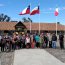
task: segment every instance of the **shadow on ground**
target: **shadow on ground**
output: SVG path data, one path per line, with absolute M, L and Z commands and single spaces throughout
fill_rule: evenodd
M 1 65 L 12 65 L 14 58 L 14 52 L 0 52 L 0 55 Z

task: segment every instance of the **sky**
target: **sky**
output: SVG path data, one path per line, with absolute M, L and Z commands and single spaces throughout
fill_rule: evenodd
M 10 19 L 13 20 L 18 21 L 22 20 L 23 17 L 27 17 L 26 18 L 30 17 L 34 23 L 35 22 L 48 23 L 55 23 L 56 21 L 62 23 L 60 24 L 64 24 L 65 26 L 65 0 L 0 0 L 0 14 L 3 13 L 6 15 L 7 15 L 12 18 Z M 18 14 L 29 5 L 30 3 L 31 5 L 31 11 L 36 7 L 39 5 L 40 9 L 40 14 L 38 14 L 31 16 L 29 14 L 25 15 L 20 15 L 22 16 L 18 15 Z M 56 7 L 60 8 L 59 9 L 59 14 L 56 18 L 56 16 L 54 16 L 54 12 Z

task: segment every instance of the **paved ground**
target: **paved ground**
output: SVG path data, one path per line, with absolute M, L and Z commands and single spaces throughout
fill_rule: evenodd
M 13 64 L 14 56 L 14 52 L 8 52 L 10 53 L 3 52 L 1 53 L 0 51 L 0 65 L 9 65 Z M 57 58 L 61 61 L 65 63 L 65 49 L 63 50 L 62 50 L 59 48 L 55 49 L 47 48 L 48 49 L 43 49 L 49 52 L 51 54 Z M 27 50 L 29 50 L 28 48 Z M 35 50 L 34 48 L 33 50 Z M 23 49 L 22 48 L 22 50 L 23 50 Z M 2 62 L 1 63 L 1 61 L 2 61 Z
M 14 61 L 13 65 L 65 65 L 64 63 L 63 63 L 59 60 L 53 56 L 43 49 L 22 49 L 24 50 L 19 50 L 15 51 L 14 60 Z
M 64 63 L 65 63 L 65 49 L 63 50 L 62 50 L 59 48 L 54 49 L 50 48 L 46 48 L 48 49 L 44 49 L 51 54 Z
M 4 52 L 0 52 L 0 65 L 12 65 L 13 64 L 14 56 L 14 52 L 10 52 L 8 53 Z M 57 44 L 58 48 L 57 49 L 53 49 L 49 48 L 43 50 L 45 50 L 54 56 L 61 61 L 65 63 L 65 49 L 63 50 L 62 51 L 59 47 L 59 41 Z M 37 51 L 39 50 L 38 48 Z M 28 48 L 27 50 L 29 50 Z M 33 50 L 35 50 L 34 48 Z M 23 50 L 23 49 L 22 48 L 22 50 Z M 29 56 L 29 58 L 30 58 L 30 57 Z M 21 59 L 22 59 L 22 58 L 21 57 Z M 27 65 L 27 64 L 26 63 L 26 65 Z M 41 65 L 41 64 L 40 63 L 40 65 Z

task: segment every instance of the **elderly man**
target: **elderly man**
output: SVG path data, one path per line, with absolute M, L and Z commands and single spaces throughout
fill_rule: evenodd
M 59 38 L 60 48 L 63 49 L 64 49 L 64 35 L 61 33 L 60 32 Z

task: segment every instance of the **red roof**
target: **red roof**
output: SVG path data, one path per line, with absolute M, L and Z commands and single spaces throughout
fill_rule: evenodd
M 15 25 L 19 22 L 0 22 L 0 30 L 15 30 Z M 56 29 L 56 24 L 54 23 L 40 23 L 40 30 L 49 31 L 55 31 Z M 31 23 L 31 29 L 34 30 L 39 30 L 39 23 Z M 65 26 L 60 24 L 57 24 L 57 27 L 58 31 L 65 31 Z M 23 23 L 26 27 L 29 31 L 30 29 L 30 23 L 28 21 L 27 23 Z

